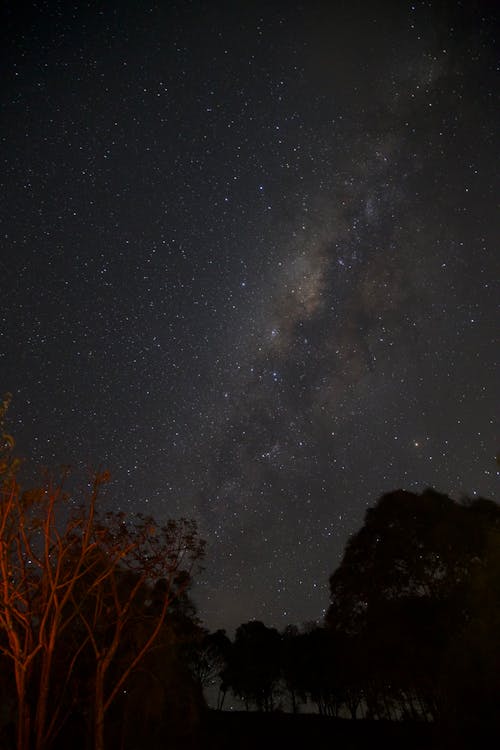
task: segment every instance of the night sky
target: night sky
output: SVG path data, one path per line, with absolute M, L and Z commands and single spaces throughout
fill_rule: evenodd
M 328 576 L 336 568 L 349 535 L 360 527 L 365 511 L 383 491 L 432 487 L 455 496 L 479 494 L 495 498 L 496 312 L 498 298 L 498 122 L 494 3 L 474 2 L 187 2 L 36 2 L 25 4 L 6 0 L 1 21 L 1 118 L 0 391 L 14 393 L 9 425 L 21 453 L 38 465 L 73 464 L 85 477 L 88 467 L 106 466 L 113 476 L 105 501 L 108 507 L 150 513 L 160 520 L 181 515 L 195 518 L 208 542 L 205 572 L 194 589 L 200 616 L 208 626 L 230 628 L 253 617 L 275 626 L 321 619 L 328 604 Z

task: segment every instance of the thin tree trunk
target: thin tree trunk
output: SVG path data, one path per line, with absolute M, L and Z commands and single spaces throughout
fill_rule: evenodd
M 18 706 L 17 729 L 16 746 L 17 750 L 30 750 L 30 716 L 29 707 L 26 700 L 26 695 L 24 685 L 18 690 Z
M 47 659 L 43 660 L 37 702 L 37 707 L 35 719 L 36 724 L 35 729 L 36 734 L 35 739 L 35 746 L 36 750 L 43 750 L 45 743 L 45 731 L 47 712 L 47 708 L 49 692 L 49 686 L 51 670 L 51 655 L 49 652 Z
M 220 690 L 219 695 L 218 706 L 218 710 L 222 711 L 226 696 L 227 690 Z
M 357 705 L 352 704 L 348 704 L 349 711 L 351 715 L 351 720 L 355 721 L 357 718 Z
M 94 750 L 104 750 L 104 675 L 101 668 L 99 666 L 96 673 L 94 701 Z

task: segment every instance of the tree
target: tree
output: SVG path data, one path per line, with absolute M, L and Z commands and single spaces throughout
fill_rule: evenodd
M 214 632 L 202 631 L 199 639 L 191 644 L 188 656 L 191 670 L 201 689 L 206 689 L 218 683 L 219 687 L 217 702 L 217 709 L 222 709 L 226 691 L 223 677 L 228 664 L 232 643 L 224 630 L 220 629 Z
M 105 747 L 133 748 L 146 746 L 152 750 L 164 748 L 166 741 L 169 748 L 191 747 L 201 728 L 204 716 L 205 704 L 202 692 L 191 674 L 187 657 L 193 643 L 198 641 L 201 629 L 188 596 L 186 589 L 173 601 L 153 647 L 130 674 L 106 713 L 105 728 Z M 118 672 L 131 663 L 137 652 L 137 642 L 141 643 L 145 633 L 141 610 L 148 600 L 155 598 L 154 587 L 150 587 L 144 603 L 142 597 L 136 603 L 138 617 L 129 623 L 127 635 L 123 638 L 110 669 L 111 680 L 115 680 Z M 89 662 L 92 668 L 94 664 L 93 654 L 89 654 Z M 151 606 L 160 606 L 160 600 L 155 604 L 151 601 Z M 94 679 L 90 679 L 90 694 Z
M 282 636 L 281 665 L 282 679 L 286 690 L 289 694 L 293 714 L 297 714 L 299 702 L 305 702 L 306 698 L 304 689 L 305 681 L 304 675 L 305 671 L 305 661 L 303 657 L 303 639 L 299 630 L 296 626 L 290 625 L 284 629 Z
M 490 515 L 492 522 L 486 535 L 484 549 L 471 576 L 464 601 L 467 616 L 463 626 L 451 633 L 443 659 L 442 668 L 438 676 L 441 699 L 441 709 L 446 731 L 454 737 L 456 747 L 462 743 L 468 748 L 474 745 L 487 747 L 490 737 L 500 737 L 500 715 L 498 709 L 498 697 L 500 693 L 500 525 L 498 521 L 498 509 L 490 504 L 484 506 L 481 500 L 470 508 L 471 512 Z
M 314 626 L 299 635 L 296 650 L 296 655 L 299 665 L 297 673 L 301 686 L 300 692 L 309 696 L 310 700 L 317 705 L 318 712 L 322 715 L 337 716 L 340 705 L 340 700 L 337 663 L 338 655 L 336 638 L 329 630 L 322 627 Z
M 244 700 L 247 707 L 252 703 L 261 711 L 272 711 L 276 706 L 275 702 L 280 678 L 280 650 L 281 640 L 277 629 L 267 627 L 260 621 L 250 621 L 239 626 L 236 632 L 234 643 L 229 653 L 228 665 L 223 675 L 224 680 L 236 696 Z
M 72 603 L 86 631 L 86 640 L 91 646 L 95 660 L 93 713 L 94 721 L 95 750 L 104 750 L 104 723 L 105 715 L 131 675 L 158 638 L 169 607 L 189 585 L 192 568 L 201 558 L 202 546 L 197 538 L 194 522 L 183 519 L 159 526 L 150 518 L 139 516 L 131 523 L 127 523 L 121 514 L 109 514 L 100 543 L 105 557 L 106 572 L 97 585 L 84 586 L 78 597 L 74 596 Z M 118 660 L 119 650 L 123 650 L 124 641 L 128 646 L 127 659 Z M 119 564 L 108 564 L 116 559 Z
M 86 503 L 78 507 L 64 491 L 64 479 L 56 484 L 49 479 L 42 488 L 24 493 L 12 475 L 2 484 L 0 500 L 0 650 L 12 665 L 17 694 L 17 748 L 42 750 L 51 744 L 72 709 L 71 699 L 81 688 L 78 671 L 91 653 L 93 658 L 92 694 L 93 738 L 96 750 L 104 748 L 104 720 L 106 713 L 130 676 L 153 647 L 172 604 L 188 586 L 192 572 L 202 558 L 203 546 L 191 521 L 181 520 L 159 525 L 150 518 L 136 517 L 129 522 L 120 514 L 110 513 L 103 522 L 97 517 L 96 506 L 100 490 L 108 477 L 104 472 L 94 478 Z
M 358 653 L 364 656 L 360 664 L 362 688 L 369 712 L 378 716 L 407 715 L 417 719 L 442 716 L 451 691 L 444 689 L 451 644 L 464 643 L 465 634 L 472 638 L 472 623 L 486 625 L 494 602 L 498 613 L 499 594 L 486 572 L 492 568 L 491 539 L 497 539 L 500 528 L 500 507 L 493 502 L 481 499 L 459 503 L 433 490 L 427 490 L 421 495 L 400 491 L 385 495 L 367 512 L 363 528 L 350 539 L 340 566 L 330 579 L 331 604 L 325 621 L 332 631 L 358 639 Z M 461 684 L 472 683 L 480 676 L 470 665 L 468 677 L 463 669 Z M 474 598 L 472 591 L 483 590 L 482 598 Z M 494 663 L 492 644 L 490 640 L 490 663 Z M 476 646 L 486 641 L 478 637 L 476 628 Z M 482 586 L 488 590 L 489 608 Z M 493 625 L 487 631 L 493 633 Z

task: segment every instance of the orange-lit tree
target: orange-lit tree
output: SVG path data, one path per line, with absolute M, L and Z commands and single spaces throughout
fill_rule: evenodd
M 193 567 L 199 564 L 203 551 L 203 543 L 199 540 L 194 522 L 184 519 L 172 520 L 163 525 L 156 524 L 153 519 L 139 516 L 128 522 L 123 514 L 110 514 L 101 528 L 102 536 L 99 550 L 105 574 L 97 576 L 95 585 L 85 581 L 73 591 L 73 608 L 84 628 L 93 666 L 92 690 L 93 694 L 92 707 L 94 744 L 95 750 L 104 750 L 105 717 L 111 705 L 124 690 L 128 680 L 157 641 L 171 605 L 183 595 L 190 583 Z M 109 562 L 119 549 L 125 551 L 116 565 L 109 566 Z
M 101 488 L 108 478 L 106 472 L 94 476 L 85 503 L 78 507 L 64 489 L 64 478 L 56 484 L 48 479 L 42 488 L 24 493 L 16 479 L 11 453 L 13 442 L 3 429 L 3 420 L 8 403 L 6 399 L 0 407 L 0 572 L 0 651 L 11 664 L 17 699 L 17 750 L 43 750 L 49 747 L 72 710 L 71 696 L 80 695 L 81 663 L 92 673 L 92 732 L 95 749 L 104 748 L 104 718 L 109 707 L 134 671 L 152 648 L 163 626 L 171 604 L 188 586 L 193 569 L 201 559 L 203 548 L 193 523 L 185 520 L 171 521 L 161 526 L 149 518 L 137 517 L 128 522 L 122 515 L 110 513 L 103 521 L 97 517 L 96 506 Z

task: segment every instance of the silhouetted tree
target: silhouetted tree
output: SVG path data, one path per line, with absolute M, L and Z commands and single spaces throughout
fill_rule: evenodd
M 281 671 L 280 666 L 280 652 L 281 640 L 277 629 L 267 627 L 260 621 L 250 621 L 239 626 L 236 632 L 234 643 L 229 653 L 229 658 L 227 667 L 223 674 L 223 680 L 231 689 L 235 695 L 243 700 L 248 708 L 249 704 L 254 704 L 260 711 L 271 711 L 275 709 Z
M 203 690 L 218 684 L 219 688 L 217 703 L 217 708 L 221 711 L 227 687 L 224 683 L 224 674 L 228 664 L 230 652 L 232 645 L 224 629 L 211 632 L 205 630 L 200 633 L 200 637 L 192 643 L 188 655 L 191 670 L 197 682 Z
M 465 747 L 478 746 L 487 746 L 491 737 L 500 738 L 500 713 L 498 709 L 498 698 L 500 691 L 500 538 L 499 508 L 486 501 L 478 500 L 471 505 L 470 513 L 481 526 L 488 519 L 483 550 L 476 560 L 463 600 L 464 618 L 462 627 L 452 629 L 444 655 L 441 670 L 438 674 L 442 716 L 446 730 L 457 746 L 459 739 Z
M 302 666 L 301 670 L 304 690 L 316 705 L 321 715 L 337 716 L 340 705 L 337 662 L 338 655 L 335 638 L 327 629 L 315 626 L 301 635 L 300 640 L 300 647 Z
M 430 718 L 450 713 L 449 705 L 453 691 L 447 687 L 451 651 L 466 649 L 471 654 L 471 641 L 475 642 L 479 660 L 486 666 L 487 659 L 478 655 L 486 642 L 490 663 L 495 661 L 492 637 L 479 637 L 479 630 L 493 634 L 496 618 L 490 612 L 498 610 L 499 590 L 485 571 L 495 569 L 491 549 L 496 547 L 500 525 L 500 508 L 493 502 L 481 499 L 458 503 L 441 494 L 428 489 L 421 495 L 400 491 L 383 496 L 376 505 L 367 512 L 364 527 L 349 540 L 341 565 L 330 580 L 332 602 L 325 621 L 333 632 L 357 639 L 357 653 L 363 657 L 358 664 L 359 684 L 369 715 L 392 717 Z M 454 679 L 455 687 L 475 683 L 481 675 L 470 661 L 460 680 Z M 488 679 L 484 682 L 486 695 L 492 694 L 486 684 L 493 678 L 493 670 L 488 668 Z M 484 593 L 475 597 L 473 592 L 480 590 Z
M 294 714 L 298 712 L 300 703 L 306 702 L 306 677 L 308 670 L 307 658 L 304 652 L 302 635 L 296 626 L 290 625 L 284 629 L 282 636 L 281 661 L 281 673 L 284 686 L 290 697 L 291 707 Z

